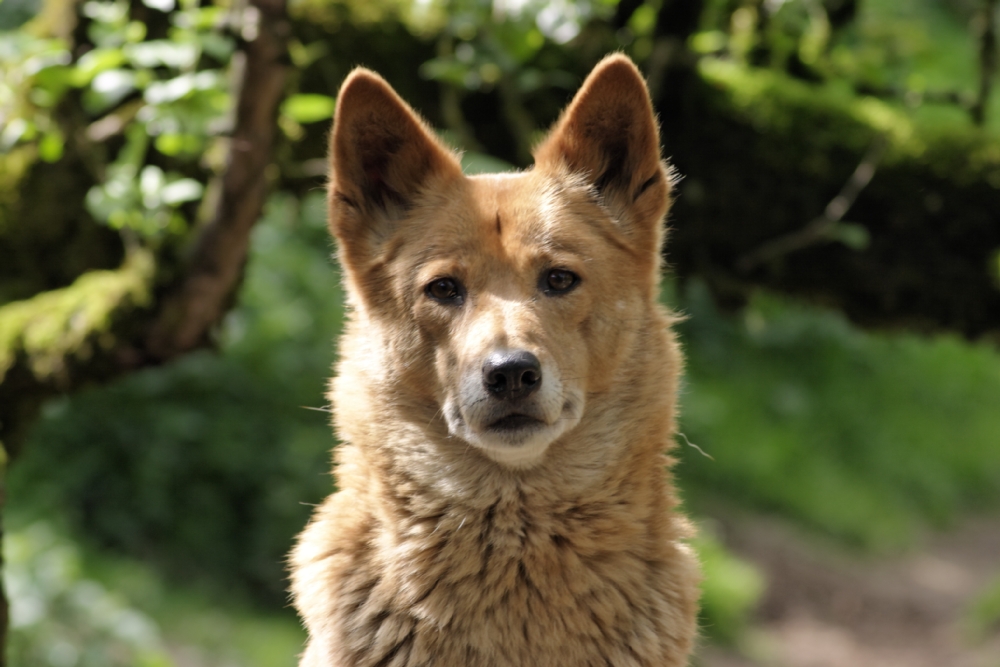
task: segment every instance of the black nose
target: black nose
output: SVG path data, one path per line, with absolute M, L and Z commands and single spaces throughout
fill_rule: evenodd
M 536 356 L 530 352 L 522 350 L 508 351 L 493 352 L 486 360 L 483 367 L 483 380 L 488 391 L 496 398 L 502 400 L 516 400 L 525 398 L 537 390 L 541 383 L 542 378 L 540 362 Z

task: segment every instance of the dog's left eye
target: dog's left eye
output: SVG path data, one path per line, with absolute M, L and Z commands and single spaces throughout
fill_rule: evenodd
M 579 282 L 579 277 L 572 272 L 564 269 L 550 269 L 543 275 L 542 286 L 542 290 L 547 293 L 555 295 L 567 293 L 575 287 Z
M 437 278 L 425 287 L 425 292 L 429 297 L 438 302 L 450 305 L 460 305 L 462 301 L 462 290 L 460 285 L 454 278 Z

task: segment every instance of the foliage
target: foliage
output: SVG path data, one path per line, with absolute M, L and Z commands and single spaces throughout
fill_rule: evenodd
M 235 21 L 219 6 L 200 7 L 194 0 L 184 0 L 175 12 L 175 0 L 147 0 L 146 10 L 169 19 L 170 27 L 162 30 L 156 15 L 144 21 L 131 18 L 128 0 L 89 0 L 82 7 L 92 48 L 74 61 L 65 40 L 36 37 L 28 30 L 15 32 L 0 56 L 6 74 L 0 96 L 0 113 L 6 125 L 0 141 L 6 149 L 27 142 L 36 142 L 41 159 L 54 162 L 62 156 L 65 138 L 52 113 L 69 93 L 79 90 L 82 109 L 90 118 L 101 118 L 88 128 L 89 140 L 100 141 L 123 132 L 126 142 L 112 161 L 91 167 L 104 175 L 88 194 L 86 204 L 94 218 L 114 228 L 131 230 L 151 239 L 170 231 L 177 232 L 186 226 L 178 207 L 201 198 L 203 187 L 200 181 L 163 168 L 154 162 L 190 162 L 209 151 L 212 140 L 226 131 L 231 103 L 223 67 L 235 49 L 233 39 L 221 31 L 224 20 Z M 160 157 L 149 154 L 151 142 Z M 165 34 L 149 35 L 150 29 Z
M 938 107 L 951 106 L 960 111 L 971 104 L 978 74 L 975 34 L 969 31 L 972 17 L 980 3 L 947 2 L 924 0 L 902 3 L 891 0 L 864 0 L 848 11 L 843 11 L 848 2 L 814 2 L 779 0 L 760 3 L 709 2 L 700 29 L 692 38 L 692 48 L 700 54 L 721 57 L 740 65 L 763 68 L 805 81 L 846 83 L 854 93 L 885 97 L 905 105 L 911 113 L 925 106 Z
M 787 516 L 853 544 L 877 550 L 906 546 L 925 525 L 943 526 L 961 512 L 1000 506 L 1000 413 L 993 409 L 1000 387 L 1000 359 L 994 349 L 969 346 L 948 337 L 927 341 L 908 333 L 879 337 L 853 329 L 837 314 L 795 307 L 761 296 L 739 321 L 718 314 L 701 284 L 691 284 L 684 291 L 683 305 L 691 317 L 681 326 L 689 357 L 687 386 L 681 412 L 684 435 L 713 458 L 705 458 L 695 448 L 681 446 L 680 476 L 693 507 L 707 512 L 719 500 Z
M 700 616 L 700 625 L 704 633 L 716 641 L 730 644 L 738 642 L 742 637 L 748 618 L 764 591 L 765 583 L 761 574 L 751 565 L 737 558 L 729 552 L 713 533 L 711 522 L 703 522 L 694 545 L 702 565 L 704 578 L 701 583 Z
M 239 305 L 227 321 L 223 358 L 198 354 L 168 368 L 145 371 L 119 383 L 50 403 L 11 479 L 12 512 L 19 523 L 38 516 L 62 515 L 89 542 L 140 556 L 179 576 L 226 588 L 228 598 L 247 596 L 273 605 L 283 600 L 283 557 L 314 503 L 331 490 L 327 458 L 332 439 L 325 414 L 298 406 L 316 406 L 332 362 L 331 334 L 339 328 L 343 299 L 329 261 L 323 197 L 315 192 L 300 204 L 285 194 L 272 198 L 266 218 L 255 231 L 251 263 Z M 753 571 L 730 556 L 708 535 L 696 543 L 708 568 L 703 619 L 714 637 L 733 639 L 759 587 Z
M 157 622 L 163 642 L 167 644 L 178 665 L 228 665 L 234 667 L 293 667 L 304 642 L 305 632 L 289 608 L 275 605 L 263 610 L 241 601 L 238 595 L 222 595 L 188 580 L 181 586 L 150 565 L 132 558 L 112 555 L 105 550 L 80 548 L 82 571 L 85 576 L 118 593 L 132 606 Z
M 226 324 L 224 356 L 197 354 L 168 367 L 144 371 L 110 386 L 50 403 L 10 481 L 11 507 L 30 508 L 31 515 L 62 515 L 98 543 L 145 557 L 172 572 L 249 590 L 258 597 L 279 605 L 284 598 L 284 555 L 309 514 L 308 504 L 318 502 L 330 488 L 328 454 L 332 440 L 324 413 L 299 407 L 318 405 L 332 360 L 331 333 L 339 327 L 341 307 L 337 282 L 326 257 L 329 244 L 323 224 L 323 198 L 317 193 L 298 206 L 287 198 L 278 197 L 254 235 L 254 268 L 245 284 L 240 306 Z
M 835 83 L 817 85 L 789 79 L 771 70 L 741 67 L 729 61 L 704 57 L 699 66 L 705 80 L 724 94 L 728 103 L 743 117 L 762 132 L 784 130 L 794 125 L 815 127 L 816 131 L 809 142 L 839 149 L 850 148 L 861 153 L 878 135 L 888 141 L 888 149 L 883 162 L 888 165 L 924 163 L 944 178 L 957 181 L 984 179 L 995 188 L 1000 187 L 1000 143 L 984 140 L 980 134 L 968 132 L 967 122 L 913 115 L 898 105 L 871 97 L 859 97 Z M 961 159 L 949 158 L 950 149 L 957 145 L 962 146 Z
M 468 171 L 503 169 L 528 162 L 528 148 L 599 54 L 622 48 L 652 72 L 673 49 L 658 33 L 656 0 L 640 4 L 623 26 L 609 27 L 617 3 L 354 0 L 300 0 L 290 4 L 295 25 L 288 54 L 296 69 L 278 120 L 284 135 L 272 181 L 287 190 L 272 198 L 266 218 L 254 232 L 252 256 L 241 298 L 219 333 L 222 356 L 202 354 L 49 404 L 11 478 L 12 517 L 22 525 L 37 516 L 63 514 L 77 537 L 143 558 L 175 576 L 215 581 L 217 597 L 250 597 L 274 606 L 284 601 L 283 555 L 315 502 L 331 489 L 327 459 L 332 440 L 321 398 L 334 353 L 330 340 L 342 317 L 342 294 L 329 264 L 322 195 L 314 191 L 335 100 L 328 95 L 356 61 L 394 69 L 396 83 L 463 150 Z M 949 339 L 923 340 L 910 335 L 872 336 L 853 330 L 838 316 L 760 296 L 738 320 L 719 315 L 698 283 L 681 287 L 677 297 L 692 318 L 681 327 L 690 360 L 682 421 L 686 437 L 714 457 L 682 444 L 679 475 L 690 505 L 706 516 L 731 503 L 784 515 L 863 547 L 882 549 L 906 544 L 925 525 L 943 525 L 960 512 L 1000 502 L 1000 420 L 991 409 L 1000 388 L 997 354 Z M 54 30 L 31 0 L 2 1 L 0 36 L 0 235 L 44 226 L 23 224 L 41 204 L 7 214 L 38 163 L 87 171 L 85 206 L 95 220 L 120 232 L 130 248 L 180 247 L 211 203 L 211 179 L 223 170 L 233 107 L 233 49 L 255 29 L 253 13 L 239 3 L 162 0 L 87 0 L 76 29 Z M 972 127 L 965 109 L 978 73 L 967 18 L 954 2 L 868 0 L 852 21 L 838 22 L 831 2 L 707 0 L 699 29 L 688 42 L 700 81 L 713 88 L 727 122 L 742 121 L 762 137 L 752 151 L 795 172 L 794 200 L 821 200 L 830 181 L 881 133 L 890 139 L 887 164 L 923 163 L 951 179 L 989 179 L 988 188 L 1000 183 L 995 137 L 1000 127 L 1000 104 L 994 103 L 985 132 Z M 0 371 L 24 354 L 46 371 L 98 344 L 117 306 L 144 306 L 150 298 L 151 261 L 140 270 L 88 274 L 69 287 L 0 309 Z M 732 642 L 762 585 L 755 572 L 729 557 L 709 533 L 696 544 L 706 565 L 704 624 L 711 635 Z M 754 181 L 740 162 L 716 157 L 738 155 L 743 146 L 705 143 L 689 154 L 712 154 L 712 171 Z M 809 129 L 803 144 L 822 147 L 798 162 L 802 146 L 778 145 L 769 133 L 792 125 Z M 695 177 L 682 182 L 680 206 L 697 201 Z M 781 211 L 763 211 L 757 229 L 779 220 Z M 215 626 L 197 614 L 184 632 Z M 712 188 L 716 201 L 743 202 Z M 993 596 L 981 606 L 990 618 Z M 991 270 L 1000 278 L 996 251 Z
M 223 585 L 229 597 L 247 594 L 275 605 L 284 597 L 282 559 L 314 503 L 330 490 L 327 453 L 332 441 L 325 413 L 298 406 L 318 407 L 333 356 L 330 336 L 340 327 L 342 294 L 330 265 L 322 194 L 314 192 L 300 204 L 288 195 L 275 196 L 254 236 L 252 259 L 240 303 L 225 325 L 223 356 L 198 355 L 50 405 L 11 478 L 12 512 L 19 517 L 62 514 L 89 540 L 143 557 L 171 572 Z M 1000 427 L 989 405 L 999 390 L 996 353 L 947 340 L 926 341 L 910 336 L 878 337 L 855 331 L 837 316 L 762 299 L 739 321 L 717 314 L 702 287 L 695 284 L 684 288 L 678 298 L 691 318 L 681 326 L 689 361 L 681 424 L 686 437 L 713 456 L 710 460 L 681 441 L 679 477 L 691 507 L 709 516 L 727 503 L 789 515 L 819 530 L 874 549 L 905 545 L 923 525 L 940 525 L 967 508 L 996 504 L 1000 457 L 995 436 Z M 696 544 L 707 567 L 704 623 L 711 636 L 733 641 L 760 585 L 754 572 L 725 554 L 709 534 Z
M 1000 631 L 1000 573 L 991 582 L 973 601 L 966 614 L 965 623 L 973 637 L 979 638 L 988 636 L 992 633 Z
M 5 535 L 5 583 L 11 599 L 11 642 L 8 650 L 11 664 L 44 667 L 168 667 L 172 664 L 163 647 L 157 627 L 149 617 L 127 604 L 120 595 L 110 592 L 98 582 L 82 577 L 80 556 L 72 544 L 61 539 L 45 524 L 37 523 Z
M 125 307 L 142 308 L 149 305 L 154 260 L 147 251 L 136 249 L 128 258 L 124 265 L 116 271 L 93 271 L 81 276 L 72 286 L 46 292 L 27 300 L 14 302 L 0 307 L 0 381 L 18 355 L 26 355 L 34 372 L 44 377 L 58 374 L 69 359 L 83 359 L 92 354 L 95 346 L 111 347 L 110 330 L 112 318 L 121 317 Z
M 208 595 L 190 582 L 179 587 L 147 564 L 72 543 L 50 523 L 36 522 L 6 534 L 5 547 L 8 566 L 5 570 L 6 585 L 12 597 L 13 624 L 9 657 L 12 665 L 38 667 L 167 667 L 184 664 L 221 664 L 244 667 L 293 667 L 304 640 L 304 631 L 289 610 L 280 608 L 261 613 L 230 597 Z

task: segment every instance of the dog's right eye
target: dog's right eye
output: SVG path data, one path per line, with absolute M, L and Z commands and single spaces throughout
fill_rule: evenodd
M 574 273 L 565 269 L 552 269 L 542 275 L 541 288 L 546 294 L 554 296 L 565 294 L 571 291 L 580 281 L 579 277 Z
M 425 294 L 432 299 L 441 303 L 448 305 L 460 305 L 463 300 L 463 295 L 461 286 L 454 278 L 438 278 L 427 285 L 425 289 Z

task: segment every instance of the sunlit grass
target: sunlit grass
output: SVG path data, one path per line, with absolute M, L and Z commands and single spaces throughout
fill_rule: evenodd
M 696 508 L 715 498 L 792 518 L 851 543 L 877 549 L 904 546 L 926 527 L 944 526 L 961 513 L 1000 506 L 1000 402 L 1000 355 L 987 345 L 972 345 L 949 336 L 924 338 L 911 334 L 868 334 L 852 327 L 839 315 L 760 297 L 741 317 L 727 318 L 716 312 L 703 288 L 694 284 L 683 301 L 692 318 L 681 326 L 689 359 L 681 422 L 686 436 L 712 456 L 711 460 L 684 446 L 679 477 Z

